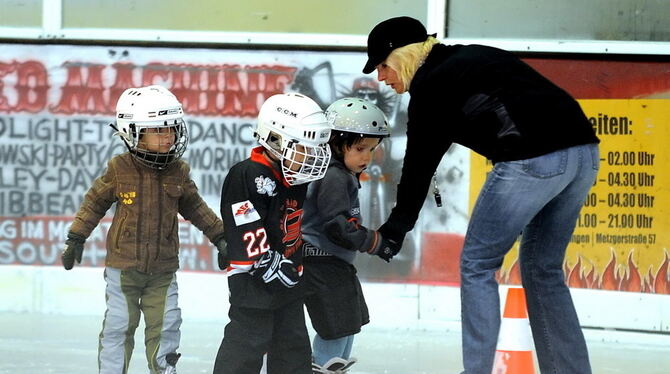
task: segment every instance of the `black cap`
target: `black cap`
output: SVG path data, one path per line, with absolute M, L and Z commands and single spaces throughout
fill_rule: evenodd
M 367 46 L 368 61 L 363 69 L 363 73 L 368 74 L 375 70 L 376 66 L 384 61 L 393 50 L 406 45 L 425 41 L 428 36 L 426 29 L 420 21 L 410 17 L 403 16 L 388 19 L 378 24 L 373 28 L 368 37 Z

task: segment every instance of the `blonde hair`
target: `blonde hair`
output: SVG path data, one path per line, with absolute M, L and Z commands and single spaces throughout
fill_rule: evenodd
M 393 69 L 398 75 L 404 86 L 406 91 L 409 90 L 410 84 L 416 72 L 432 49 L 434 45 L 438 44 L 439 40 L 432 36 L 429 36 L 424 42 L 413 43 L 393 50 L 386 59 L 385 63 Z

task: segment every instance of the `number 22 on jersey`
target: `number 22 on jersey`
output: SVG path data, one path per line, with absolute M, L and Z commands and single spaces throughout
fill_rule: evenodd
M 265 228 L 261 227 L 254 231 L 245 232 L 243 236 L 243 240 L 246 244 L 247 257 L 251 259 L 255 257 L 268 251 L 270 247 L 267 243 L 267 236 Z

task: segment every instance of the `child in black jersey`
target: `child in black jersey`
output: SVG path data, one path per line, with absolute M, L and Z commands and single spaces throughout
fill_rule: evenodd
M 311 374 L 311 353 L 303 309 L 303 292 L 300 281 L 302 270 L 302 243 L 301 227 L 304 201 L 308 182 L 320 179 L 325 175 L 330 157 L 330 150 L 327 143 L 331 131 L 323 110 L 310 98 L 297 94 L 278 94 L 267 99 L 260 109 L 255 135 L 261 146 L 252 150 L 251 157 L 233 166 L 224 181 L 221 199 L 221 215 L 227 229 L 225 233 L 229 256 L 228 281 L 230 293 L 230 323 L 225 327 L 224 337 L 218 352 L 214 368 L 214 374 L 258 374 L 263 364 L 263 355 L 267 353 L 267 374 Z

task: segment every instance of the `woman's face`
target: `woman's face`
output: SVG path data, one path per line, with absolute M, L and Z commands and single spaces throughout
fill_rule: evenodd
M 401 94 L 405 92 L 405 88 L 403 83 L 400 79 L 397 72 L 393 68 L 386 64 L 386 62 L 383 62 L 376 66 L 377 74 L 378 75 L 377 79 L 382 82 L 394 89 L 396 93 Z

